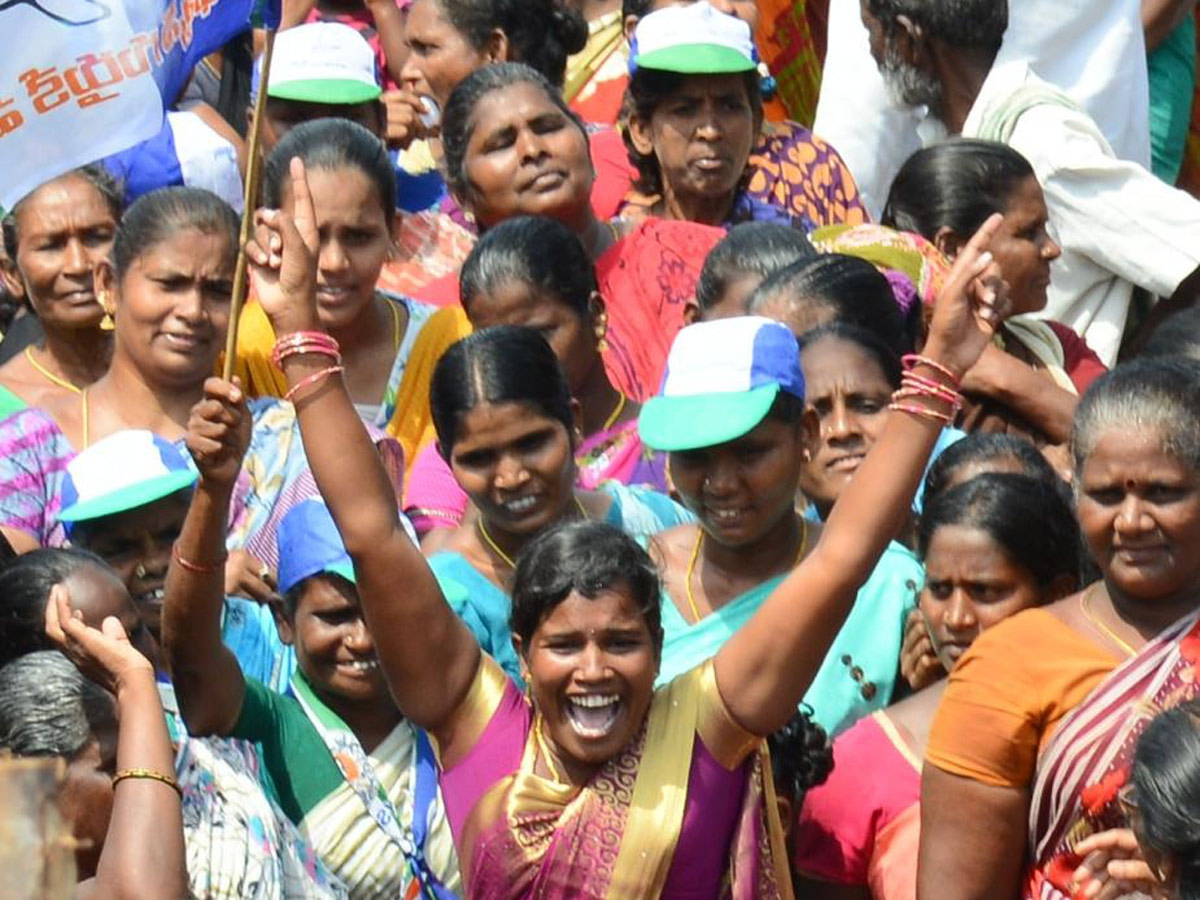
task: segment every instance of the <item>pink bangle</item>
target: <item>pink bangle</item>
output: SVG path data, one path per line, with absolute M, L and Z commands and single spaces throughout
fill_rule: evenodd
M 340 365 L 335 365 L 311 374 L 303 378 L 290 388 L 285 394 L 283 399 L 290 402 L 299 391 L 331 375 L 344 371 L 344 367 Z
M 901 389 L 898 393 L 908 397 L 931 397 L 942 401 L 956 408 L 962 407 L 962 396 L 958 392 L 940 383 L 909 373 L 904 373 L 901 383 Z
M 914 404 L 907 404 L 898 402 L 894 402 L 889 405 L 889 410 L 903 412 L 933 420 L 943 425 L 949 425 L 953 420 L 952 416 L 926 407 Z
M 916 354 L 909 354 L 902 357 L 902 363 L 906 370 L 910 371 L 919 365 L 923 365 L 940 373 L 950 380 L 953 387 L 957 389 L 961 383 L 961 378 L 944 365 L 930 358 Z
M 177 540 L 172 546 L 172 554 L 175 561 L 186 571 L 196 574 L 212 574 L 223 571 L 227 556 L 223 554 L 219 560 L 210 564 L 202 564 L 185 559 L 180 553 Z
M 294 332 L 277 340 L 272 351 L 272 361 L 278 368 L 286 357 L 300 354 L 317 354 L 327 356 L 340 363 L 341 359 L 339 343 L 327 333 L 316 331 Z

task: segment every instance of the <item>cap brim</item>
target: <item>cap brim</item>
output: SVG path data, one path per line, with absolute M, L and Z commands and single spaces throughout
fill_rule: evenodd
M 344 578 L 352 584 L 356 584 L 356 580 L 353 566 L 351 562 L 347 561 L 343 562 L 336 562 L 328 564 L 323 567 L 322 571 L 338 575 Z
M 316 103 L 347 105 L 358 104 L 376 100 L 381 96 L 382 90 L 379 86 L 366 84 L 360 81 L 349 79 L 315 79 L 291 81 L 279 84 L 273 82 L 268 84 L 268 96 L 277 99 Z
M 139 508 L 161 499 L 193 485 L 198 477 L 196 472 L 189 470 L 180 470 L 161 475 L 143 482 L 74 504 L 60 511 L 57 517 L 60 521 L 70 523 L 91 520 Z
M 716 44 L 682 44 L 639 55 L 634 61 L 638 68 L 687 74 L 725 74 L 755 71 L 757 67 L 753 61 L 742 53 L 730 47 Z
M 697 449 L 721 444 L 745 435 L 763 420 L 781 389 L 778 384 L 769 384 L 743 392 L 714 393 L 685 396 L 655 396 L 644 404 L 638 423 L 640 438 L 650 448 L 667 452 Z

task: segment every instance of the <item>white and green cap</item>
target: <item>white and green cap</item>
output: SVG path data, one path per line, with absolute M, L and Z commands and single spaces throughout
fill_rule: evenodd
M 371 101 L 381 96 L 382 90 L 377 80 L 375 55 L 369 43 L 351 26 L 333 22 L 319 22 L 305 24 L 280 31 L 276 36 L 268 85 L 268 96 L 272 98 L 316 103 L 352 105 Z M 252 94 L 257 95 L 261 73 L 261 58 L 254 70 Z
M 147 430 L 126 430 L 117 432 L 92 444 L 75 457 L 66 467 L 66 476 L 60 493 L 62 506 L 57 518 L 68 526 L 77 522 L 96 519 L 143 507 L 193 485 L 199 477 L 186 456 L 173 444 Z
M 740 19 L 717 10 L 706 0 L 693 3 L 667 7 L 650 13 L 638 21 L 631 47 L 630 70 L 643 69 L 689 74 L 725 74 L 755 71 L 757 67 L 756 54 L 749 25 Z
M 690 450 L 719 445 L 745 435 L 763 421 L 781 392 L 804 401 L 804 378 L 800 367 L 798 342 L 789 328 L 767 318 L 748 316 L 702 322 L 684 327 L 676 336 L 670 348 L 661 390 L 643 405 L 638 421 L 639 433 L 645 446 L 668 452 Z

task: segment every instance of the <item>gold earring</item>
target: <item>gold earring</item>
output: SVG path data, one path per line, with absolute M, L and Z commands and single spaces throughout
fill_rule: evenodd
M 595 333 L 597 340 L 597 349 L 598 353 L 603 354 L 608 351 L 608 346 L 606 338 L 607 330 L 607 318 L 606 314 L 602 314 L 598 317 L 595 329 Z
M 135 570 L 135 575 L 139 580 L 145 578 L 147 574 L 147 571 L 143 563 L 139 563 Z
M 110 294 L 106 291 L 101 291 L 98 298 L 104 312 L 104 316 L 99 324 L 99 328 L 103 331 L 111 331 L 115 329 L 115 323 L 109 305 Z

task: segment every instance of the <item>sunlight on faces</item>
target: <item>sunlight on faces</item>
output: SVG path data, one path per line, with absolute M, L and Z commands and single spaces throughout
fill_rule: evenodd
M 81 614 L 84 623 L 93 628 L 100 629 L 105 619 L 112 617 L 118 620 L 133 646 L 153 663 L 157 663 L 158 647 L 149 630 L 142 621 L 126 586 L 115 573 L 85 564 L 76 568 L 62 583 L 68 592 L 72 610 Z
M 493 60 L 474 48 L 446 17 L 435 0 L 414 0 L 408 8 L 405 19 L 405 39 L 409 52 L 401 74 L 401 81 L 405 87 L 418 94 L 432 96 L 444 110 L 453 89 L 472 72 Z
M 68 328 L 97 328 L 104 313 L 95 295 L 93 273 L 97 264 L 108 258 L 118 225 L 103 196 L 86 178 L 78 175 L 67 175 L 42 186 L 17 206 L 16 217 L 18 240 L 16 265 L 25 287 L 26 295 L 39 319 L 54 326 Z
M 317 307 L 321 324 L 328 329 L 337 330 L 356 320 L 374 300 L 377 280 L 392 248 L 387 212 L 380 205 L 379 190 L 367 175 L 355 167 L 346 166 L 333 169 L 311 168 L 306 169 L 315 212 L 320 243 L 317 272 Z M 288 216 L 295 214 L 290 180 L 286 180 L 281 205 Z
M 229 319 L 236 251 L 230 236 L 223 232 L 209 232 L 183 227 L 146 249 L 131 264 L 117 286 L 110 266 L 106 263 L 98 269 L 98 283 L 115 292 L 116 347 L 127 356 L 147 379 L 191 389 L 201 384 L 213 370 L 224 341 Z
M 646 620 L 627 588 L 618 584 L 589 599 L 573 591 L 547 614 L 531 637 L 528 649 L 521 646 L 520 638 L 513 637 L 536 708 L 544 718 L 546 735 L 566 761 L 585 767 L 597 767 L 615 756 L 638 734 L 649 708 L 659 660 Z
M 594 324 L 580 317 L 560 298 L 525 281 L 509 280 L 489 291 L 476 294 L 467 304 L 470 322 L 476 331 L 498 325 L 524 326 L 536 330 L 544 337 L 562 366 L 570 389 L 574 395 L 585 383 L 587 377 L 599 362 Z
M 1012 560 L 988 532 L 968 525 L 943 525 L 933 532 L 925 558 L 925 585 L 920 594 L 919 606 L 927 622 L 940 662 L 947 671 L 951 671 L 960 657 L 980 633 L 1019 611 L 1039 605 L 1047 600 L 1030 571 Z
M 1165 450 L 1159 431 L 1113 428 L 1100 435 L 1077 476 L 1077 516 L 1087 544 L 1110 585 L 1134 600 L 1149 602 L 1175 600 L 1198 589 L 1200 579 L 1200 473 Z
M 464 163 L 469 195 L 466 199 L 478 222 L 485 228 L 517 215 L 544 215 L 557 220 L 578 232 L 589 216 L 591 191 L 594 179 L 587 138 L 581 128 L 534 84 L 518 83 L 489 92 L 476 103 Z
M 461 416 L 449 460 L 454 477 L 490 527 L 527 537 L 557 521 L 571 508 L 575 475 L 573 437 L 563 423 L 519 402 L 491 403 L 483 402 Z
M 897 104 L 916 107 L 924 105 L 936 110 L 942 95 L 941 83 L 932 75 L 905 59 L 898 46 L 896 34 L 888 34 L 879 19 L 870 11 L 867 0 L 860 0 L 860 11 L 862 22 L 868 33 L 871 54 L 878 66 L 888 92 Z
M 659 104 L 648 122 L 635 115 L 630 118 L 630 134 L 639 153 L 656 156 L 664 186 L 669 194 L 684 199 L 711 201 L 733 196 L 745 170 L 757 133 L 758 124 L 747 93 L 747 84 L 742 74 L 694 75 L 685 77 L 675 95 Z
M 781 521 L 793 515 L 805 436 L 803 422 L 789 423 L 768 417 L 745 435 L 725 444 L 694 450 L 673 452 L 668 456 L 672 481 L 685 506 L 698 517 L 706 535 L 724 546 L 735 547 L 752 543 L 764 537 Z
M 893 389 L 879 364 L 871 354 L 854 342 L 831 336 L 802 347 L 801 362 L 805 378 L 806 405 L 814 412 L 819 425 L 818 438 L 810 458 L 803 467 L 800 483 L 803 492 L 825 517 L 849 484 L 886 426 Z
M 1048 215 L 1043 192 L 1035 177 L 1027 177 L 1015 186 L 1008 198 L 1002 223 L 989 248 L 999 266 L 1001 277 L 1008 283 L 1013 315 L 1037 312 L 1045 308 L 1051 275 L 1051 262 L 1061 256 L 1061 250 L 1047 233 Z
M 172 545 L 179 535 L 190 503 L 190 489 L 176 493 L 139 508 L 92 520 L 77 523 L 72 533 L 74 543 L 97 554 L 107 562 L 127 588 L 140 618 L 155 640 L 159 639 L 165 579 L 170 562 Z
M 279 621 L 282 641 L 294 647 L 298 666 L 318 694 L 329 699 L 335 709 L 339 701 L 372 702 L 389 699 L 389 695 L 372 639 L 368 631 L 355 587 L 344 579 L 329 575 L 318 575 L 304 581 L 293 615 Z

